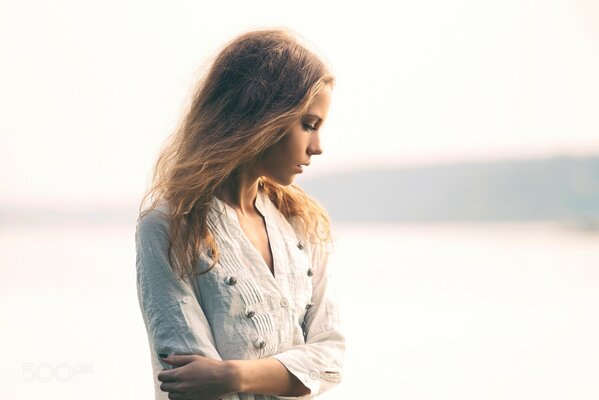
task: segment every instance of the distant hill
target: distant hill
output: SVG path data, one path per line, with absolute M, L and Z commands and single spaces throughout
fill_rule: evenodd
M 306 179 L 300 185 L 325 206 L 335 221 L 545 221 L 549 220 L 566 221 L 579 221 L 593 224 L 599 220 L 599 157 L 555 157 L 557 158 L 465 163 L 422 167 L 375 169 L 366 169 Z
M 463 163 L 420 167 L 365 169 L 316 177 L 303 176 L 300 186 L 324 205 L 335 222 L 435 222 L 474 221 L 487 222 L 516 221 L 558 221 L 586 229 L 599 230 L 599 156 L 583 158 L 574 157 Z M 52 225 L 62 223 L 105 224 L 134 223 L 137 217 L 137 204 L 125 204 L 101 207 L 83 204 L 68 207 L 22 206 L 13 204 L 0 206 L 0 226 L 14 224 Z

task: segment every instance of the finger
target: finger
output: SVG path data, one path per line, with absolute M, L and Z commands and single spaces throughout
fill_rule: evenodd
M 177 389 L 177 383 L 172 382 L 170 383 L 162 383 L 160 386 L 160 391 L 176 394 L 183 394 L 184 392 L 180 391 L 182 390 Z
M 157 379 L 165 383 L 174 382 L 176 381 L 175 376 L 175 371 L 173 370 L 166 370 L 162 369 L 159 373 L 158 372 Z
M 166 358 L 162 358 L 162 360 L 171 365 L 177 367 L 179 367 L 190 363 L 196 359 L 197 355 L 175 355 L 171 354 Z

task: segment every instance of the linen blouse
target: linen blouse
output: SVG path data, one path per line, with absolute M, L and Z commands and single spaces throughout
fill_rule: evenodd
M 243 359 L 276 358 L 311 391 L 309 395 L 295 397 L 277 396 L 247 393 L 234 393 L 221 398 L 226 400 L 311 399 L 336 386 L 342 380 L 342 367 L 345 350 L 345 337 L 341 328 L 336 296 L 330 273 L 327 268 L 328 252 L 324 246 L 313 244 L 301 235 L 295 220 L 285 218 L 260 188 L 255 199 L 255 206 L 264 217 L 273 257 L 274 276 L 260 254 L 241 229 L 235 210 L 215 196 L 211 202 L 207 217 L 208 225 L 220 249 L 220 260 L 210 271 L 191 279 L 179 279 L 172 269 L 168 260 L 168 207 L 164 201 L 145 216 L 138 218 L 135 235 L 136 245 L 137 294 L 149 342 L 156 400 L 168 398 L 168 393 L 161 391 L 157 376 L 161 369 L 172 368 L 158 358 L 158 354 L 197 354 L 220 360 Z M 206 270 L 212 260 L 204 253 L 198 263 L 198 271 Z

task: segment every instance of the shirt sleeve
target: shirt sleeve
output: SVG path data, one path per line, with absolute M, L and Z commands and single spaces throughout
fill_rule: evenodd
M 345 351 L 345 336 L 342 331 L 333 280 L 328 268 L 328 252 L 324 246 L 316 246 L 313 258 L 313 286 L 312 307 L 307 310 L 304 320 L 305 325 L 306 343 L 272 356 L 277 359 L 311 391 L 308 395 L 296 397 L 276 396 L 281 399 L 311 399 L 331 389 L 342 381 L 342 368 Z
M 137 290 L 138 299 L 148 336 L 153 362 L 159 361 L 164 369 L 171 367 L 159 359 L 158 354 L 196 354 L 220 360 L 222 359 L 216 348 L 212 331 L 193 289 L 188 282 L 179 278 L 171 268 L 168 257 L 168 222 L 165 215 L 155 210 L 137 221 L 136 234 L 136 256 Z

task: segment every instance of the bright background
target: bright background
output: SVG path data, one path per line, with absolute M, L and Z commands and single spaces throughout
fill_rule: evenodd
M 340 167 L 358 168 L 365 163 L 423 163 L 453 160 L 599 152 L 599 23 L 599 3 L 592 0 L 425 1 L 409 2 L 300 2 L 285 4 L 276 1 L 230 2 L 178 2 L 128 1 L 89 2 L 61 1 L 0 2 L 0 133 L 0 146 L 5 167 L 0 170 L 0 202 L 71 202 L 136 201 L 146 186 L 150 168 L 166 135 L 175 127 L 187 95 L 203 62 L 233 36 L 252 27 L 285 25 L 301 34 L 327 57 L 338 79 L 328 120 L 322 132 L 326 153 L 309 168 L 312 175 Z
M 46 1 L 0 2 L 0 208 L 69 210 L 79 207 L 135 207 L 150 180 L 150 170 L 162 143 L 175 126 L 203 63 L 234 35 L 257 26 L 286 26 L 296 31 L 327 57 L 337 78 L 329 119 L 322 130 L 325 154 L 316 158 L 303 177 L 375 165 L 431 164 L 452 161 L 599 153 L 599 3 L 592 0 L 422 1 L 317 2 L 81 1 Z M 492 399 L 596 399 L 599 352 L 596 311 L 599 304 L 597 235 L 559 230 L 550 225 L 418 225 L 366 226 L 338 225 L 338 253 L 331 262 L 339 278 L 339 294 L 348 331 L 347 379 L 327 398 Z M 137 305 L 134 277 L 134 221 L 84 225 L 67 222 L 42 225 L 0 222 L 0 305 L 5 361 L 0 370 L 6 384 L 0 387 L 1 399 L 152 398 L 151 374 L 145 331 Z

